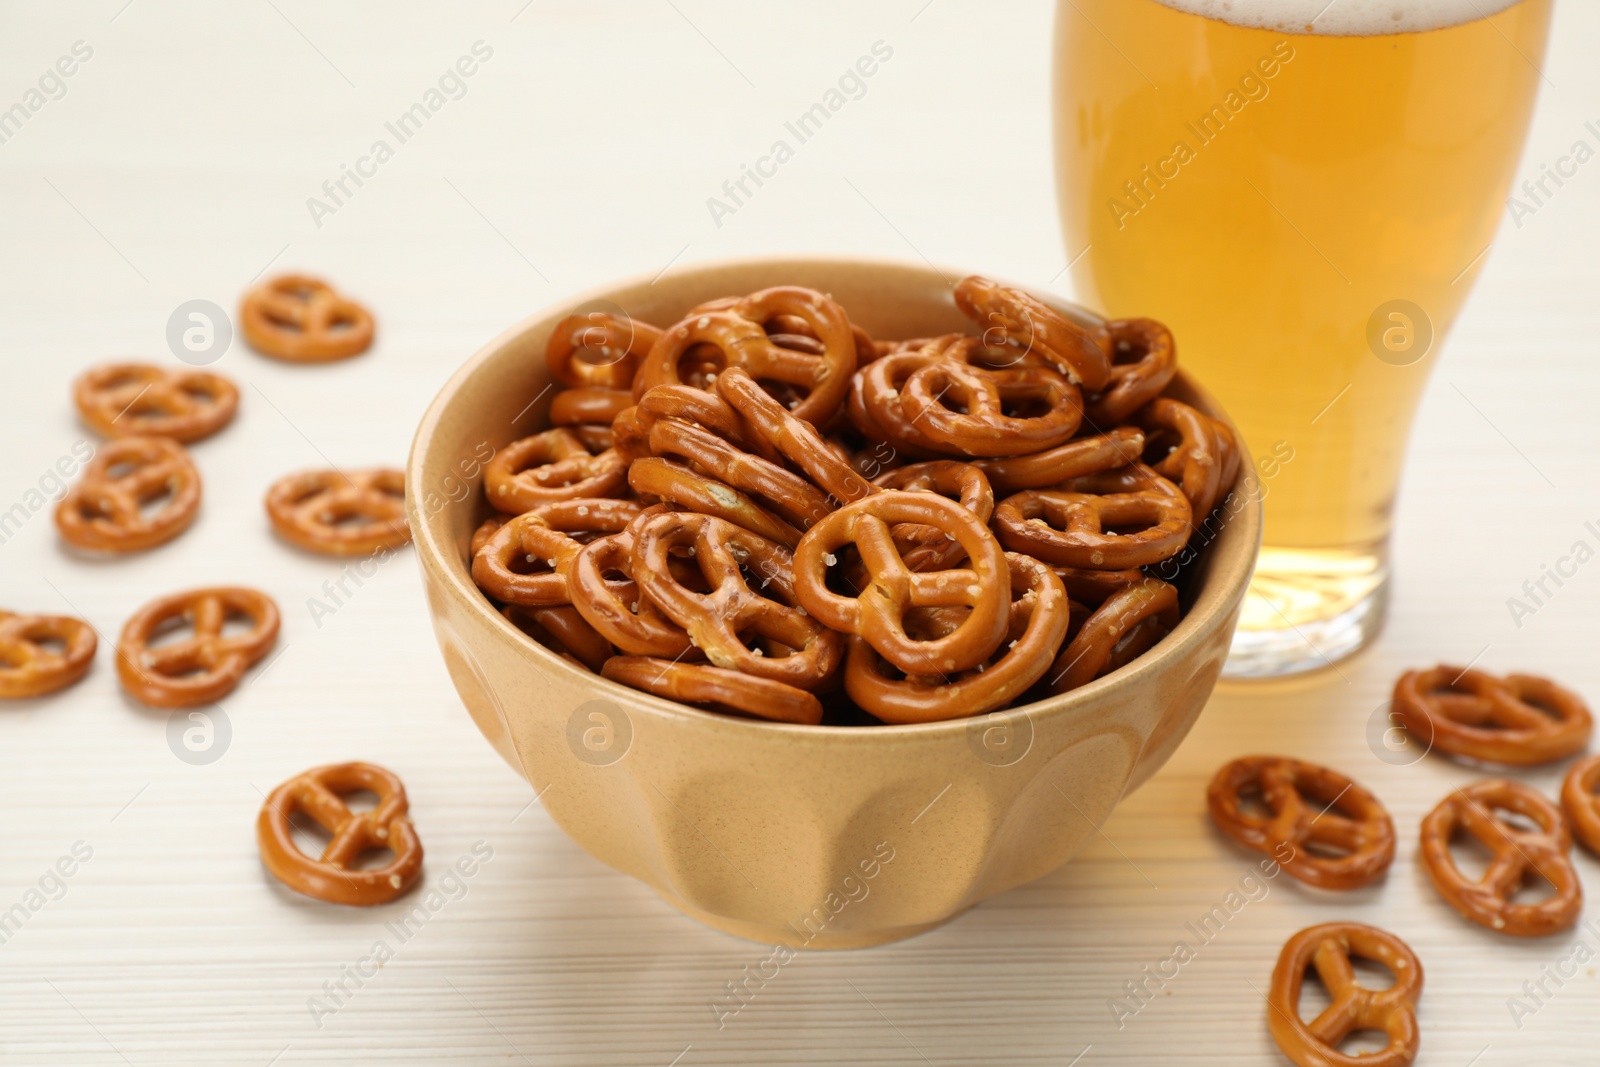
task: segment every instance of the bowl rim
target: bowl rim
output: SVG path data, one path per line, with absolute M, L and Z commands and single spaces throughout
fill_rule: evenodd
M 431 439 L 463 384 L 506 347 L 542 323 L 555 321 L 588 301 L 612 300 L 617 291 L 654 284 L 667 273 L 652 274 L 640 273 L 590 287 L 542 306 L 485 342 L 449 376 L 426 407 L 407 453 L 405 505 L 419 562 L 517 648 L 532 653 L 541 669 L 571 672 L 576 680 L 595 686 L 596 697 L 707 728 L 775 740 L 839 741 L 867 736 L 891 740 L 921 739 L 966 732 L 998 715 L 1013 717 L 1067 716 L 1101 704 L 1104 699 L 1136 686 L 1178 658 L 1226 613 L 1228 603 L 1247 586 L 1261 542 L 1263 521 L 1261 499 L 1247 499 L 1245 506 L 1225 520 L 1226 525 L 1243 522 L 1248 550 L 1223 574 L 1214 559 L 1202 585 L 1210 611 L 1198 612 L 1199 596 L 1170 635 L 1120 669 L 1072 690 L 1021 706 L 931 722 L 866 726 L 787 723 L 720 713 L 625 686 L 566 659 L 534 641 L 493 608 L 465 570 L 456 574 L 441 531 L 431 524 L 443 521 L 444 508 L 431 515 L 422 514 L 422 471 Z M 882 268 L 930 275 L 946 282 L 975 273 L 924 260 L 874 256 L 809 254 L 722 257 L 672 265 L 671 274 L 705 273 L 754 268 L 774 268 L 799 263 L 814 267 Z M 1224 408 L 1179 365 L 1178 379 L 1230 427 L 1245 459 L 1231 492 L 1237 492 L 1252 469 L 1244 439 Z M 984 273 L 1004 286 L 1019 288 L 1077 321 L 1104 322 L 1105 318 L 1054 293 Z

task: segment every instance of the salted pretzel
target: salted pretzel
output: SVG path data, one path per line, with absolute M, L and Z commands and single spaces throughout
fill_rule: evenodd
M 401 780 L 391 772 L 373 764 L 354 762 L 313 768 L 279 785 L 265 800 L 257 820 L 257 840 L 264 865 L 279 881 L 298 893 L 331 903 L 355 906 L 375 906 L 401 897 L 417 880 L 422 872 L 423 847 L 408 816 L 408 800 Z M 332 836 L 320 857 L 314 858 L 301 851 L 293 839 L 292 817 L 298 813 L 307 816 Z M 363 812 L 352 811 L 342 797 L 363 790 L 378 795 L 377 807 Z M 355 865 L 361 855 L 376 850 L 390 850 L 394 858 L 379 868 L 361 868 Z
M 865 638 L 851 637 L 845 675 L 845 690 L 856 704 L 889 724 L 931 722 L 979 714 L 1002 707 L 1023 694 L 1044 674 L 1052 654 L 1068 632 L 1071 606 L 1060 580 L 1049 568 L 1028 556 L 1008 552 L 1011 603 L 1007 634 L 991 658 L 978 668 L 951 674 L 909 675 L 891 670 Z M 934 625 L 940 637 L 959 627 L 961 619 L 954 611 L 935 616 Z
M 803 471 L 815 484 L 840 503 L 848 503 L 874 493 L 873 488 L 811 423 L 794 415 L 775 400 L 741 367 L 730 367 L 717 378 L 716 390 L 748 428 L 748 435 L 766 442 L 771 448 Z
M 718 518 L 700 514 L 664 512 L 640 524 L 634 532 L 633 573 L 641 591 L 660 611 L 688 633 L 691 641 L 713 665 L 811 690 L 830 679 L 843 661 L 844 639 L 798 608 L 790 553 L 782 546 Z M 710 589 L 704 593 L 684 586 L 671 571 L 669 557 L 687 553 Z
M 1300 930 L 1284 944 L 1273 973 L 1268 998 L 1267 1026 L 1280 1049 L 1297 1067 L 1406 1067 L 1414 1062 L 1421 1044 L 1415 1009 L 1423 988 L 1423 967 L 1413 951 L 1394 934 L 1359 923 L 1337 921 Z M 1314 968 L 1331 1002 L 1313 1021 L 1303 1021 L 1299 1007 L 1307 967 Z M 1393 975 L 1393 985 L 1380 991 L 1360 984 L 1351 962 L 1353 956 L 1383 964 Z M 1381 1051 L 1354 1055 L 1341 1052 L 1339 1045 L 1354 1032 L 1366 1030 L 1385 1033 L 1389 1041 Z
M 549 411 L 549 420 L 552 426 L 569 426 L 589 424 L 601 424 L 609 426 L 622 411 L 634 406 L 634 400 L 630 390 L 599 387 L 583 387 L 563 390 L 553 396 Z
M 1092 427 L 1105 428 L 1125 421 L 1142 407 L 1159 397 L 1176 375 L 1177 367 L 1175 345 L 1171 332 L 1166 326 L 1152 319 L 1137 318 L 1110 321 L 1105 325 L 1111 347 L 1110 382 L 1102 391 L 1086 399 L 1085 419 Z
M 1003 287 L 987 279 L 973 275 L 957 282 L 953 290 L 956 305 L 985 331 L 983 340 L 992 346 L 1002 341 L 1021 351 L 1040 355 L 1088 392 L 1103 390 L 1112 379 L 1109 336 L 1103 328 L 1090 333 L 1042 302 L 1021 290 Z
M 1600 853 L 1600 797 L 1595 794 L 1600 781 L 1600 756 L 1590 756 L 1575 763 L 1565 777 L 1560 796 L 1562 808 L 1569 822 L 1573 836 L 1592 852 Z
M 1580 752 L 1587 746 L 1593 727 L 1592 715 L 1581 697 L 1545 678 L 1517 673 L 1501 678 L 1480 670 L 1441 665 L 1430 669 L 1406 672 L 1396 683 L 1392 709 L 1406 729 L 1425 744 L 1452 755 L 1509 766 L 1530 766 L 1550 762 Z
M 565 575 L 572 604 L 586 622 L 618 649 L 629 655 L 678 659 L 689 655 L 693 647 L 689 634 L 669 619 L 638 585 L 633 564 L 634 537 L 630 530 L 593 540 L 558 566 Z
M 552 376 L 558 383 L 571 389 L 594 387 L 615 390 L 630 390 L 638 367 L 663 333 L 659 328 L 628 316 L 619 316 L 601 310 L 567 316 L 553 328 L 546 345 L 546 362 Z
M 1175 485 L 1142 463 L 1069 480 L 1056 490 L 1030 490 L 1012 495 L 997 505 L 992 524 L 1007 549 L 1028 553 L 1048 563 L 1082 568 L 1123 569 L 1153 564 L 1177 554 L 1188 541 L 1192 511 L 1189 502 Z
M 879 490 L 895 490 L 937 493 L 958 501 L 986 524 L 993 514 L 994 494 L 983 472 L 974 465 L 950 460 L 935 460 L 900 467 L 880 475 L 871 483 Z M 943 570 L 958 565 L 965 555 L 961 545 L 936 527 L 913 524 L 900 524 L 892 530 L 906 565 L 913 571 Z
M 778 681 L 718 667 L 641 656 L 619 655 L 608 660 L 600 671 L 605 678 L 666 698 L 692 704 L 708 705 L 713 709 L 785 723 L 818 725 L 824 712 L 820 701 L 810 692 Z
M 914 458 L 934 458 L 943 455 L 943 450 L 906 415 L 902 400 L 902 391 L 907 380 L 916 372 L 939 362 L 940 357 L 917 351 L 899 351 L 879 358 L 854 375 L 850 384 L 847 409 L 849 420 L 856 430 L 869 438 L 886 441 L 896 449 Z
M 1498 932 L 1521 937 L 1544 936 L 1571 928 L 1580 918 L 1583 900 L 1582 887 L 1568 854 L 1573 841 L 1560 808 L 1539 792 L 1509 779 L 1485 779 L 1451 793 L 1422 821 L 1420 858 L 1432 884 L 1443 899 L 1469 920 Z M 1449 848 L 1457 831 L 1470 835 L 1494 855 L 1481 878 L 1471 879 L 1458 868 Z M 1516 903 L 1513 898 L 1529 879 L 1542 879 L 1554 888 L 1553 895 L 1536 903 Z M 1529 831 L 1497 814 L 1501 811 L 1511 812 L 1533 822 L 1539 829 Z
M 801 531 L 741 491 L 721 481 L 699 473 L 681 464 L 657 457 L 647 457 L 633 461 L 628 472 L 629 484 L 641 496 L 657 497 L 692 511 L 719 517 L 792 549 L 800 541 Z
M 1147 445 L 1152 453 L 1151 467 L 1163 476 L 1178 484 L 1190 502 L 1195 522 L 1200 522 L 1211 512 L 1238 472 L 1237 450 L 1230 431 L 1224 425 L 1184 403 L 1160 396 L 1138 412 L 1138 419 L 1147 436 Z
M 500 449 L 484 468 L 485 493 L 491 505 L 503 512 L 516 515 L 547 502 L 588 497 L 612 497 L 625 495 L 628 475 L 627 462 L 613 449 L 593 450 L 574 428 L 557 428 L 514 441 Z
M 727 309 L 694 314 L 668 329 L 652 349 L 633 382 L 635 397 L 640 399 L 650 387 L 684 382 L 682 363 L 685 355 L 697 345 L 711 345 L 723 366 L 741 366 L 756 379 L 788 383 L 806 394 L 791 410 L 795 416 L 820 425 L 834 414 L 848 389 L 856 364 L 856 342 L 844 310 L 824 294 L 800 287 L 784 286 L 759 291 L 732 303 Z M 805 320 L 824 350 L 820 356 L 776 345 L 762 327 L 774 315 L 790 315 Z
M 1132 641 L 1141 653 L 1176 626 L 1179 617 L 1177 591 L 1169 584 L 1154 578 L 1143 578 L 1110 596 L 1087 618 L 1062 650 L 1046 677 L 1048 687 L 1057 694 L 1077 688 L 1119 667 L 1131 656 L 1119 655 Z
M 677 419 L 659 419 L 649 430 L 649 444 L 654 455 L 686 462 L 750 497 L 797 528 L 805 529 L 834 508 L 826 493 L 785 468 L 741 449 L 720 437 L 692 423 Z
M 472 576 L 481 589 L 502 602 L 532 607 L 550 607 L 571 604 L 566 578 L 559 568 L 584 546 L 576 535 L 612 534 L 622 532 L 642 510 L 640 503 L 612 498 L 581 498 L 539 505 L 501 525 L 488 536 L 473 555 Z
M 280 623 L 279 609 L 269 596 L 246 587 L 211 587 L 169 595 L 146 604 L 124 626 L 117 647 L 117 670 L 124 689 L 137 701 L 156 708 L 182 708 L 215 702 L 233 690 L 249 667 L 263 658 L 276 642 Z M 193 630 L 190 637 L 152 647 L 154 638 L 183 625 Z M 224 627 L 231 617 L 248 619 L 251 627 L 242 634 L 224 635 Z
M 286 540 L 305 550 L 331 556 L 363 556 L 408 543 L 412 535 L 404 512 L 405 472 L 391 468 L 353 471 L 308 471 L 284 476 L 268 490 L 265 507 L 275 531 Z
M 191 525 L 201 500 L 201 477 L 181 443 L 163 437 L 122 437 L 103 444 L 86 467 L 79 482 L 70 489 L 57 506 L 54 518 L 62 538 L 78 549 L 122 553 L 145 550 L 172 540 Z
M 1146 576 L 1138 567 L 1119 570 L 1104 570 L 1056 566 L 1052 568 L 1063 583 L 1072 601 L 1091 606 L 1097 606 L 1104 603 L 1111 596 L 1142 580 Z
M 979 518 L 959 503 L 931 493 L 888 490 L 860 500 L 831 513 L 805 534 L 794 555 L 795 591 L 805 609 L 833 630 L 860 636 L 894 667 L 911 675 L 951 674 L 983 664 L 1003 640 L 1009 623 L 1008 568 L 1003 550 Z M 892 526 L 903 523 L 938 526 L 958 542 L 966 557 L 965 567 L 926 572 L 910 571 L 893 540 Z M 950 633 L 930 640 L 916 641 L 905 631 L 904 614 L 914 607 L 970 607 L 965 620 Z M 827 587 L 828 569 L 837 561 L 836 553 L 852 543 L 859 551 L 867 583 L 855 596 L 842 596 Z
M 171 370 L 146 364 L 118 363 L 94 367 L 76 380 L 73 387 L 74 401 L 85 423 L 106 437 L 145 436 L 169 437 L 181 443 L 192 443 L 215 433 L 231 421 L 237 410 L 239 394 L 233 383 L 221 375 L 201 370 Z
M 501 609 L 502 615 L 521 631 L 542 645 L 595 673 L 599 673 L 604 663 L 616 653 L 615 648 L 570 605 L 535 607 L 507 603 Z
M 357 355 L 371 346 L 375 330 L 374 318 L 363 306 L 343 296 L 326 283 L 310 276 L 287 274 L 264 282 L 245 293 L 239 311 L 241 332 L 251 346 L 264 355 L 291 362 L 327 362 Z
M 948 453 L 977 457 L 1026 455 L 1064 444 L 1075 434 L 1082 420 L 1081 392 L 1065 376 L 1045 369 L 992 370 L 950 359 L 940 359 L 910 374 L 901 391 L 902 412 L 920 433 Z
M 67 616 L 23 615 L 0 611 L 0 700 L 38 697 L 64 689 L 81 679 L 91 667 L 97 646 L 97 638 L 93 628 L 83 620 Z
M 1322 766 L 1285 757 L 1251 756 L 1237 759 L 1219 769 L 1207 789 L 1207 802 L 1211 817 L 1220 830 L 1239 844 L 1275 856 L 1284 871 L 1302 882 L 1325 890 L 1348 890 L 1368 885 L 1383 875 L 1395 858 L 1395 830 L 1388 812 L 1373 794 L 1342 774 Z M 1272 816 L 1259 816 L 1241 807 L 1241 793 L 1258 792 Z
M 1145 434 L 1136 427 L 1120 426 L 1100 435 L 1079 438 L 1059 446 L 1028 455 L 999 458 L 981 458 L 973 461 L 987 476 L 996 492 L 1009 494 L 1029 489 L 1054 487 L 1069 479 L 1119 468 L 1139 461 L 1145 448 Z

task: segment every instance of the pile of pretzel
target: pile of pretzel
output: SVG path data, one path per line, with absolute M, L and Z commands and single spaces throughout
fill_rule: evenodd
M 484 469 L 485 498 L 499 512 L 473 536 L 471 573 L 481 589 L 533 638 L 605 677 L 672 699 L 783 722 L 820 724 L 826 697 L 840 721 L 906 723 L 958 719 L 1072 689 L 1127 664 L 1166 636 L 1179 621 L 1179 589 L 1146 570 L 1174 577 L 1194 531 L 1223 499 L 1239 471 L 1239 447 L 1224 424 L 1165 394 L 1177 370 L 1171 332 L 1151 319 L 1121 320 L 1086 329 L 1027 294 L 972 276 L 954 286 L 955 302 L 984 334 L 874 341 L 827 294 L 788 285 L 704 303 L 665 329 L 606 312 L 570 316 L 552 331 L 545 356 L 555 385 L 547 430 L 507 444 Z

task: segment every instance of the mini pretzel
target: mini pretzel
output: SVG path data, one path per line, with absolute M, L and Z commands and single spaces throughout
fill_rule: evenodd
M 122 437 L 104 444 L 86 467 L 80 481 L 60 500 L 55 513 L 57 528 L 67 543 L 82 549 L 120 553 L 145 550 L 172 540 L 192 523 L 201 500 L 201 479 L 183 446 L 172 439 L 156 437 Z M 165 502 L 150 515 L 143 514 L 145 509 L 165 496 Z
M 549 411 L 549 421 L 552 426 L 568 426 L 584 424 L 611 424 L 619 413 L 635 405 L 631 390 L 594 387 L 564 389 L 553 396 Z
M 1395 935 L 1361 923 L 1339 922 L 1310 927 L 1297 933 L 1284 945 L 1272 976 L 1268 1002 L 1268 1027 L 1279 1048 L 1297 1067 L 1406 1067 L 1414 1062 L 1421 1042 L 1415 1012 L 1424 982 L 1422 965 L 1411 949 Z M 1301 993 L 1307 967 L 1314 967 L 1332 1003 L 1313 1020 L 1305 1023 L 1300 1014 Z M 1381 963 L 1393 974 L 1393 986 L 1377 991 L 1359 983 L 1350 957 L 1358 957 Z M 1340 1051 L 1339 1046 L 1351 1033 L 1364 1030 L 1384 1032 L 1390 1040 L 1382 1051 L 1354 1056 Z
M 667 617 L 638 586 L 633 565 L 633 535 L 627 531 L 603 537 L 588 544 L 561 564 L 567 579 L 567 588 L 574 608 L 603 637 L 625 653 L 638 656 L 655 656 L 676 659 L 687 655 L 693 647 L 689 635 Z
M 1009 552 L 1011 607 L 1007 635 L 990 660 L 977 669 L 946 675 L 896 677 L 869 643 L 861 637 L 851 637 L 845 677 L 845 690 L 859 706 L 888 723 L 923 723 L 974 715 L 1004 706 L 1027 691 L 1041 676 L 1068 631 L 1070 604 L 1061 582 L 1048 567 L 1029 557 Z M 958 619 L 945 616 L 942 628 L 947 634 L 960 624 Z
M 933 441 L 941 450 L 967 456 L 1009 456 L 1030 454 L 1066 443 L 1078 429 L 1083 417 L 1081 393 L 1067 378 L 1052 371 L 1040 369 L 991 370 L 950 359 L 939 359 L 908 375 L 900 394 L 903 413 L 921 435 Z
M 263 863 L 273 875 L 292 890 L 325 902 L 356 906 L 371 906 L 390 902 L 406 892 L 422 873 L 423 847 L 408 816 L 408 802 L 403 785 L 394 773 L 373 764 L 355 762 L 314 768 L 279 785 L 267 798 L 257 819 L 257 839 Z M 308 856 L 294 844 L 291 818 L 298 813 L 305 814 L 333 836 L 319 858 Z M 351 810 L 341 797 L 361 790 L 375 793 L 380 801 L 374 809 L 357 813 Z M 363 853 L 374 850 L 391 850 L 394 858 L 380 868 L 358 868 L 353 865 Z
M 221 375 L 199 370 L 170 370 L 150 365 L 125 363 L 97 366 L 78 378 L 73 387 L 74 401 L 85 423 L 106 437 L 145 436 L 169 437 L 182 443 L 192 443 L 216 433 L 233 419 L 238 405 L 238 389 Z
M 952 674 L 984 663 L 1003 640 L 1009 623 L 1009 568 L 1002 548 L 979 518 L 960 504 L 932 493 L 890 490 L 856 501 L 826 516 L 803 537 L 794 556 L 795 591 L 806 610 L 834 630 L 860 636 L 898 670 L 915 675 Z M 966 567 L 920 573 L 909 570 L 894 542 L 891 527 L 902 522 L 937 526 L 958 542 L 967 559 Z M 916 641 L 905 631 L 905 614 L 912 607 L 970 607 L 967 618 L 949 634 L 930 640 Z M 858 548 L 868 583 L 856 596 L 842 596 L 827 588 L 827 571 L 837 558 L 834 554 L 851 543 Z
M 1495 931 L 1521 937 L 1544 936 L 1571 928 L 1581 915 L 1583 896 L 1578 876 L 1570 860 L 1571 836 L 1560 809 L 1543 795 L 1522 784 L 1505 779 L 1485 779 L 1450 794 L 1421 822 L 1421 861 L 1439 895 L 1466 918 Z M 1495 856 L 1479 880 L 1469 879 L 1457 866 L 1449 849 L 1456 831 L 1465 831 Z M 1513 898 L 1529 878 L 1541 878 L 1555 888 L 1554 895 L 1537 903 L 1514 903 Z M 1528 831 L 1498 815 L 1497 809 L 1515 813 L 1537 824 L 1538 831 Z
M 843 638 L 798 609 L 790 553 L 782 546 L 725 521 L 708 515 L 666 512 L 640 523 L 634 534 L 633 572 L 643 595 L 688 633 L 691 641 L 713 665 L 809 690 L 831 678 L 843 659 Z M 671 573 L 669 556 L 687 553 L 711 590 L 703 593 L 687 588 Z M 751 590 L 750 581 L 758 581 L 759 592 Z
M 154 708 L 184 708 L 213 702 L 233 691 L 247 668 L 262 659 L 275 644 L 280 624 L 278 608 L 270 597 L 249 588 L 220 587 L 194 590 L 160 598 L 142 607 L 124 626 L 117 647 L 117 671 L 124 688 L 134 699 Z M 194 634 L 182 640 L 151 647 L 153 638 L 186 622 Z M 252 626 L 244 634 L 224 636 L 223 629 L 230 615 L 248 618 Z
M 1178 443 L 1167 445 L 1168 451 L 1151 465 L 1158 473 L 1179 485 L 1190 502 L 1194 519 L 1197 523 L 1209 515 L 1227 486 L 1223 481 L 1227 465 L 1224 449 L 1233 447 L 1231 434 L 1221 424 L 1188 405 L 1163 396 L 1153 401 L 1139 413 L 1139 421 L 1146 431 L 1148 446 L 1157 451 L 1174 436 Z
M 996 492 L 1010 494 L 1024 490 L 1052 487 L 1070 479 L 1123 467 L 1139 461 L 1145 446 L 1145 435 L 1141 429 L 1123 426 L 1101 435 L 1076 439 L 1065 444 L 1029 455 L 999 458 L 984 458 L 973 461 L 987 476 Z
M 1013 495 L 997 505 L 993 524 L 1002 542 L 1011 550 L 1025 552 L 1049 563 L 1084 568 L 1123 569 L 1156 563 L 1177 554 L 1187 542 L 1192 511 L 1189 503 L 1176 486 L 1141 463 L 1070 480 L 1059 490 L 1030 490 Z
M 989 522 L 994 508 L 994 494 L 983 472 L 974 465 L 950 460 L 936 460 L 900 467 L 878 476 L 872 484 L 881 490 L 898 490 L 937 493 L 957 500 L 985 524 Z M 964 556 L 961 546 L 936 527 L 903 524 L 893 529 L 897 544 L 905 548 L 902 554 L 907 566 L 914 571 L 942 570 L 958 565 Z
M 1135 641 L 1147 648 L 1177 625 L 1179 615 L 1176 588 L 1155 578 L 1144 578 L 1107 598 L 1087 619 L 1061 652 L 1046 679 L 1052 692 L 1059 694 L 1086 684 L 1120 666 L 1124 660 L 1117 652 L 1127 641 Z
M 573 428 L 558 428 L 517 440 L 499 450 L 484 468 L 485 493 L 491 505 L 503 512 L 517 515 L 543 503 L 587 497 L 609 497 L 626 495 L 627 463 L 613 448 L 595 453 Z
M 1393 697 L 1393 710 L 1407 730 L 1424 743 L 1456 756 L 1511 766 L 1530 766 L 1550 762 L 1580 752 L 1587 746 L 1592 729 L 1592 715 L 1580 696 L 1543 677 L 1515 674 L 1500 678 L 1482 671 L 1443 665 L 1431 669 L 1407 672 L 1397 682 Z
M 822 721 L 823 707 L 811 692 L 770 679 L 713 666 L 683 663 L 664 659 L 626 655 L 610 658 L 600 671 L 605 678 L 666 698 L 686 703 L 708 705 L 717 710 L 788 723 L 816 725 Z
M 520 630 L 542 645 L 595 673 L 599 673 L 605 662 L 616 654 L 615 648 L 570 605 L 547 607 L 532 607 L 508 603 L 501 610 L 503 616 Z
M 240 307 L 240 330 L 251 346 L 264 355 L 292 362 L 324 362 L 346 358 L 363 352 L 373 343 L 374 319 L 363 306 L 342 296 L 323 281 L 308 276 L 289 274 L 263 282 L 245 294 Z
M 682 358 L 696 345 L 711 345 L 724 366 L 740 366 L 757 379 L 788 383 L 806 394 L 792 410 L 795 416 L 820 425 L 835 413 L 847 390 L 856 364 L 856 341 L 843 310 L 834 301 L 814 290 L 787 286 L 763 290 L 737 300 L 726 309 L 695 314 L 669 329 L 653 348 L 633 383 L 636 398 L 652 387 L 683 382 Z M 791 315 L 804 319 L 824 349 L 820 357 L 775 344 L 761 325 L 776 315 Z
M 1118 570 L 1105 570 L 1063 567 L 1058 566 L 1052 568 L 1062 581 L 1071 599 L 1084 605 L 1097 606 L 1103 603 L 1111 596 L 1142 580 L 1145 574 L 1138 568 Z
M 485 592 L 506 603 L 528 606 L 549 607 L 571 604 L 566 577 L 560 570 L 584 545 L 573 534 L 610 534 L 622 532 L 643 508 L 636 502 L 607 498 L 584 498 L 543 504 L 510 520 L 490 534 L 473 556 L 472 578 Z
M 1285 872 L 1301 881 L 1325 890 L 1348 890 L 1371 884 L 1385 873 L 1395 856 L 1395 834 L 1392 820 L 1378 798 L 1352 780 L 1325 767 L 1288 758 L 1253 756 L 1234 760 L 1220 768 L 1207 789 L 1207 803 L 1213 821 L 1229 837 L 1246 847 L 1275 856 Z M 1268 819 L 1241 808 L 1240 793 L 1254 789 L 1272 813 Z M 1310 847 L 1314 843 L 1343 853 L 1335 858 Z M 1288 844 L 1289 859 L 1281 857 L 1284 844 Z
M 840 503 L 848 503 L 873 493 L 875 489 L 830 444 L 812 424 L 792 414 L 773 398 L 741 367 L 730 367 L 717 378 L 716 390 L 750 429 L 750 434 L 767 442 L 772 448 L 797 466 L 819 486 Z
M 1112 351 L 1110 385 L 1087 401 L 1085 419 L 1094 427 L 1109 427 L 1126 420 L 1142 407 L 1159 397 L 1175 376 L 1177 368 L 1175 346 L 1171 332 L 1166 326 L 1152 319 L 1123 319 L 1106 323 Z
M 871 438 L 886 441 L 897 450 L 916 458 L 931 458 L 941 455 L 943 449 L 907 417 L 902 401 L 902 391 L 906 381 L 916 372 L 937 363 L 939 357 L 916 351 L 901 351 L 878 358 L 852 377 L 848 399 L 848 414 L 851 424 L 861 433 Z
M 1002 287 L 986 278 L 973 276 L 962 279 L 954 287 L 955 302 L 964 313 L 986 331 L 984 340 L 990 343 L 990 332 L 1022 351 L 1042 356 L 1086 391 L 1103 390 L 1111 380 L 1110 340 L 1104 329 L 1091 334 L 1039 300 L 1020 290 Z
M 630 390 L 637 368 L 662 335 L 660 328 L 629 317 L 620 317 L 601 310 L 569 316 L 558 323 L 551 333 L 546 346 L 546 362 L 552 376 L 560 384 L 572 389 L 595 387 L 613 390 Z
M 336 556 L 363 556 L 407 543 L 411 536 L 404 510 L 404 472 L 390 468 L 359 471 L 308 471 L 286 476 L 273 484 L 265 499 L 266 509 L 276 533 L 299 547 L 317 553 Z
M 698 473 L 685 466 L 661 458 L 647 457 L 633 461 L 628 472 L 629 485 L 639 495 L 659 497 L 693 511 L 719 517 L 792 549 L 800 540 L 802 532 L 736 488 Z
M 0 699 L 16 699 L 42 696 L 65 688 L 82 679 L 92 664 L 97 645 L 96 633 L 89 624 L 77 618 L 63 616 L 21 615 L 0 611 Z M 55 651 L 54 644 L 61 645 L 61 651 Z
M 648 432 L 651 449 L 655 456 L 685 460 L 732 487 L 745 493 L 798 528 L 808 527 L 832 509 L 828 496 L 805 479 L 776 464 L 741 450 L 729 442 L 694 424 L 676 419 L 659 419 Z
M 1600 781 L 1600 756 L 1590 756 L 1575 763 L 1566 776 L 1561 792 L 1561 803 L 1575 837 L 1592 852 L 1600 853 L 1600 797 L 1596 797 L 1596 788 Z

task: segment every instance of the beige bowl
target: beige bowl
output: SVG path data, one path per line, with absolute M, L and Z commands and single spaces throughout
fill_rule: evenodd
M 1122 797 L 1156 771 L 1181 742 L 1209 697 L 1226 655 L 1261 533 L 1259 503 L 1242 487 L 1233 495 L 1238 511 L 1213 527 L 1189 592 L 1191 604 L 1178 629 L 1131 665 L 1077 690 L 1014 711 L 935 724 L 862 728 L 793 726 L 717 715 L 647 695 L 596 676 L 534 643 L 494 610 L 470 581 L 467 542 L 484 514 L 480 471 L 494 449 L 544 428 L 550 393 L 543 352 L 552 325 L 576 308 L 624 309 L 638 319 L 666 326 L 702 300 L 793 283 L 829 292 L 873 336 L 896 338 L 970 329 L 951 299 L 950 278 L 921 265 L 853 260 L 771 259 L 686 267 L 658 279 L 623 282 L 534 315 L 490 342 L 449 380 L 422 420 L 408 461 L 407 504 L 436 633 L 454 684 L 479 727 L 503 757 L 529 780 L 554 820 L 594 857 L 645 882 L 680 910 L 718 929 L 770 944 L 842 949 L 905 938 L 944 922 L 978 902 L 1061 866 L 1093 835 Z M 1209 398 L 1181 380 L 1174 392 L 1221 416 Z M 1086 312 L 1042 294 L 1065 313 L 1087 320 Z

